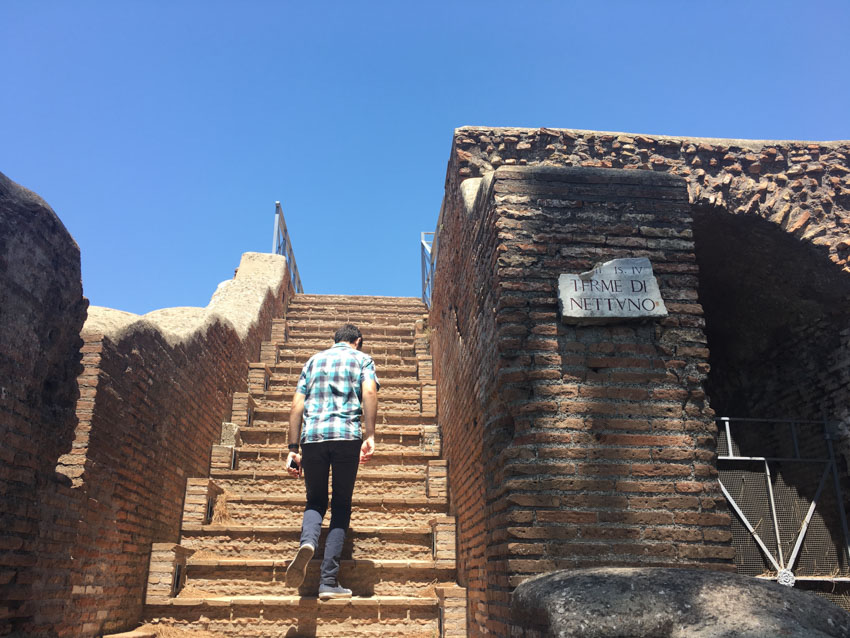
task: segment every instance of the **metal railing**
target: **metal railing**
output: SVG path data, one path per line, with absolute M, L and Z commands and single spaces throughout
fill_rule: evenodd
M 439 247 L 439 236 L 442 226 L 442 222 L 445 205 L 445 200 L 441 205 L 435 232 L 422 232 L 420 238 L 422 300 L 430 310 L 433 285 L 433 280 Z
M 297 293 L 303 293 L 303 289 L 291 244 L 280 202 L 276 200 L 275 205 L 275 214 L 273 244 L 273 253 L 284 256 L 286 260 L 289 273 L 293 288 Z
M 736 545 L 739 572 L 776 581 L 789 587 L 800 581 L 850 582 L 850 538 L 833 443 L 835 435 L 829 423 L 822 421 L 730 418 L 717 418 L 719 432 L 717 449 L 720 487 L 727 501 L 755 545 Z
M 422 300 L 430 309 L 434 267 L 436 256 L 436 247 L 434 243 L 435 232 L 422 232 L 420 244 L 421 254 L 421 274 Z

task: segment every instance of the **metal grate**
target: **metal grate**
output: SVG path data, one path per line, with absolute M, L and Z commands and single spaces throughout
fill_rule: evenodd
M 732 523 L 733 543 L 736 549 L 736 564 L 740 573 L 757 577 L 775 579 L 785 585 L 806 584 L 805 588 L 827 592 L 846 608 L 850 602 L 850 559 L 848 527 L 840 487 L 840 479 L 832 446 L 832 436 L 828 423 L 794 421 L 720 418 L 718 422 L 718 465 L 721 488 L 736 515 Z

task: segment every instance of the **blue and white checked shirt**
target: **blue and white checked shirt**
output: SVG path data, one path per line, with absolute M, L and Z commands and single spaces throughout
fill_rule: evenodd
M 301 444 L 335 440 L 361 440 L 362 394 L 362 382 L 372 379 L 379 386 L 374 363 L 370 356 L 355 349 L 345 342 L 341 342 L 328 349 L 312 356 L 304 366 L 295 390 L 305 395 L 304 420 L 300 440 Z

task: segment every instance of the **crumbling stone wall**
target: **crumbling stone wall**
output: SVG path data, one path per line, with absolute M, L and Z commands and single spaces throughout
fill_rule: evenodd
M 249 362 L 259 359 L 260 343 L 269 336 L 272 318 L 280 314 L 292 293 L 283 256 L 247 253 L 234 279 L 223 283 L 206 308 L 168 309 L 140 316 L 93 306 L 79 338 L 85 310 L 79 279 L 79 252 L 53 213 L 37 197 L 4 180 L 0 184 L 3 326 L 0 356 L 3 374 L 2 472 L 0 482 L 3 488 L 0 572 L 0 634 L 59 636 L 95 636 L 131 627 L 140 621 L 151 542 L 177 541 L 186 479 L 208 475 L 211 450 L 229 413 L 233 392 L 245 389 Z
M 594 524 L 573 512 L 560 512 L 560 526 L 537 520 L 537 512 L 564 506 L 546 493 L 523 496 L 526 486 L 509 475 L 515 466 L 534 476 L 534 465 L 563 463 L 565 471 L 558 489 L 574 487 L 593 494 L 598 483 L 581 484 L 573 472 L 582 465 L 566 457 L 557 461 L 538 451 L 548 445 L 583 454 L 582 441 L 569 431 L 548 440 L 526 440 L 505 402 L 538 403 L 521 420 L 559 413 L 561 406 L 582 397 L 562 394 L 544 398 L 537 389 L 550 374 L 569 371 L 557 362 L 567 357 L 588 357 L 587 347 L 613 349 L 601 355 L 612 358 L 624 337 L 613 333 L 594 341 L 568 338 L 562 327 L 553 325 L 554 284 L 559 272 L 579 272 L 552 265 L 589 245 L 601 256 L 641 256 L 659 239 L 683 242 L 677 250 L 690 254 L 685 284 L 674 288 L 689 290 L 690 325 L 667 345 L 645 333 L 645 346 L 693 348 L 694 366 L 684 377 L 685 385 L 666 397 L 686 411 L 696 409 L 708 371 L 706 341 L 695 336 L 704 326 L 697 290 L 702 282 L 693 257 L 718 245 L 701 226 L 690 236 L 688 220 L 676 237 L 646 237 L 637 223 L 612 224 L 607 217 L 581 228 L 566 203 L 583 197 L 542 197 L 536 206 L 521 200 L 528 193 L 496 192 L 492 204 L 467 205 L 479 185 L 469 178 L 486 178 L 497 167 L 546 166 L 635 169 L 681 176 L 686 184 L 688 201 L 681 218 L 692 213 L 711 224 L 718 215 L 735 220 L 735 226 L 714 234 L 720 239 L 736 231 L 756 244 L 761 236 L 740 223 L 761 221 L 797 247 L 793 262 L 821 274 L 820 292 L 847 280 L 849 243 L 844 230 L 850 204 L 850 169 L 847 164 L 848 143 L 767 142 L 691 139 L 547 129 L 496 129 L 467 127 L 456 130 L 447 175 L 444 211 L 438 229 L 439 253 L 430 321 L 440 410 L 454 509 L 458 517 L 460 581 L 469 587 L 470 635 L 506 633 L 505 601 L 519 574 L 552 570 L 560 566 L 557 550 L 574 542 L 572 529 Z M 816 396 L 800 413 L 810 413 L 815 406 L 846 404 L 840 383 L 811 375 L 801 380 L 799 370 L 817 365 L 815 349 L 792 366 L 787 363 L 795 354 L 786 344 L 816 341 L 838 323 L 814 312 L 819 321 L 798 320 L 796 337 L 782 341 L 778 332 L 770 342 L 774 365 L 781 358 L 787 365 L 763 367 L 751 385 L 785 389 L 790 404 L 796 387 Z M 722 501 L 705 482 L 692 493 L 673 491 L 682 504 L 692 497 L 719 511 L 688 529 L 673 524 L 669 544 L 724 545 L 730 538 Z M 705 315 L 717 380 L 732 369 L 722 342 L 711 344 L 711 321 L 725 308 L 710 302 Z M 708 430 L 691 432 L 703 475 L 712 472 L 713 440 Z M 603 400 L 645 403 L 655 397 L 638 398 L 633 387 L 602 390 Z M 846 375 L 850 358 L 844 345 L 830 352 L 831 372 Z M 661 509 L 631 523 L 638 530 L 666 527 Z M 546 354 L 536 351 L 548 340 L 558 340 L 558 351 L 545 371 Z M 696 556 L 692 559 L 717 568 L 728 554 Z M 623 489 L 618 498 L 662 499 L 664 492 L 636 494 Z M 602 549 L 593 560 L 612 565 L 610 551 Z M 819 301 L 822 308 L 844 295 L 844 289 Z M 618 481 L 616 470 L 593 481 Z M 772 279 L 765 277 L 766 289 L 781 296 Z M 759 405 L 769 404 L 775 393 L 767 389 Z M 752 262 L 741 261 L 742 273 L 752 275 Z M 712 411 L 704 404 L 700 423 L 711 418 Z M 526 320 L 501 319 L 519 310 Z M 579 343 L 579 352 L 568 351 L 563 343 Z M 610 543 L 639 542 L 634 539 L 605 540 Z M 550 208 L 560 206 L 560 217 L 550 215 Z M 641 479 L 645 489 L 657 476 Z M 658 369 L 678 375 L 666 363 Z M 647 351 L 631 357 L 653 359 Z M 667 507 L 676 515 L 676 500 Z M 683 459 L 669 459 L 673 468 Z M 656 449 L 671 447 L 659 441 Z
M 258 360 L 261 341 L 269 337 L 272 318 L 280 314 L 292 293 L 283 256 L 245 253 L 235 278 L 221 285 L 206 309 L 180 308 L 157 311 L 141 317 L 102 308 L 93 308 L 83 330 L 83 373 L 79 379 L 78 425 L 71 451 L 61 457 L 56 470 L 67 479 L 42 496 L 42 519 L 50 522 L 42 538 L 42 550 L 35 568 L 38 605 L 33 631 L 78 636 L 94 636 L 131 627 L 140 620 L 151 542 L 177 542 L 186 478 L 208 476 L 211 446 L 219 440 L 222 421 L 228 418 L 233 391 L 245 391 L 249 361 Z
M 32 568 L 37 559 L 38 538 L 44 527 L 39 515 L 40 492 L 53 483 L 56 458 L 70 447 L 76 420 L 74 412 L 77 390 L 75 379 L 81 368 L 79 331 L 85 319 L 87 302 L 82 296 L 79 249 L 55 213 L 41 198 L 0 174 L 0 496 L 0 636 L 12 632 L 18 622 L 32 617 L 33 586 Z
M 455 132 L 448 175 L 456 174 L 459 180 L 480 176 L 502 165 L 582 166 L 660 171 L 682 176 L 687 182 L 690 202 L 695 205 L 717 206 L 732 214 L 755 215 L 768 220 L 800 240 L 825 249 L 829 260 L 845 269 L 850 269 L 850 239 L 846 235 L 847 214 L 850 209 L 850 142 L 815 142 L 731 140 L 639 135 L 560 129 L 527 129 L 464 127 Z

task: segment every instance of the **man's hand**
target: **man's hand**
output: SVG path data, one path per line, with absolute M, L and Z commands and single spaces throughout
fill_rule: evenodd
M 285 461 L 286 469 L 290 476 L 294 478 L 300 478 L 303 472 L 301 464 L 301 455 L 294 452 L 290 451 Z M 298 466 L 294 468 L 292 467 L 293 461 Z
M 361 445 L 360 462 L 361 464 L 369 461 L 374 453 L 375 447 L 374 435 L 377 412 L 377 383 L 373 380 L 368 380 L 363 382 L 361 387 L 362 391 L 363 421 L 363 433 L 365 436 Z
M 363 440 L 361 447 L 360 458 L 360 463 L 362 464 L 367 462 L 371 459 L 374 452 L 375 448 L 374 436 L 370 436 Z

